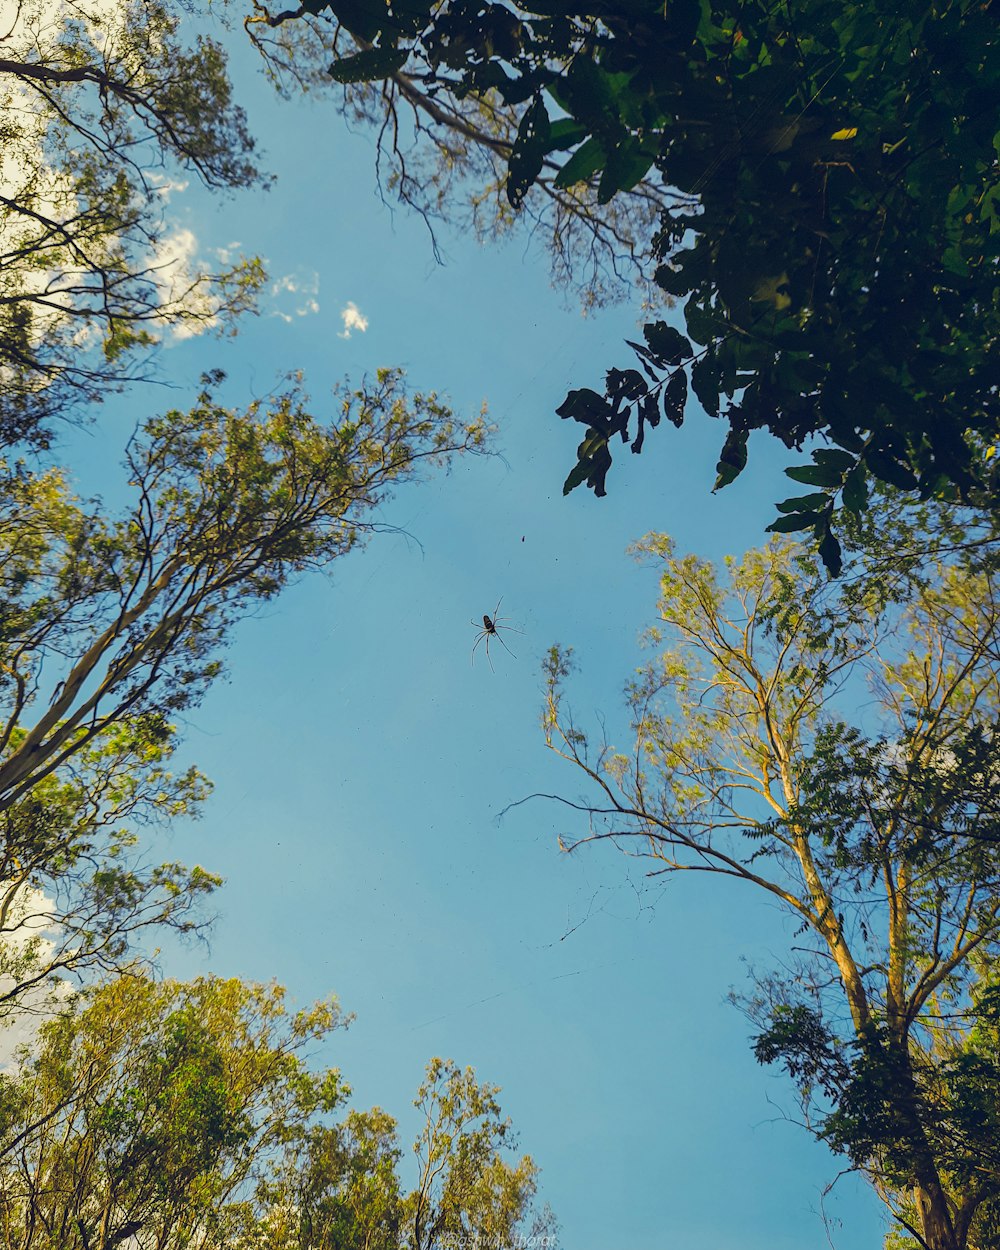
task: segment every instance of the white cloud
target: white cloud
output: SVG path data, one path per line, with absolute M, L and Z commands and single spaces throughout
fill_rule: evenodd
M 36 888 L 12 886 L 9 881 L 0 884 L 0 895 L 8 909 L 0 933 L 0 993 L 10 993 L 18 986 L 26 984 L 34 973 L 43 969 L 58 954 L 53 937 L 53 899 Z M 0 1071 L 10 1070 L 14 1064 L 16 1050 L 19 1046 L 31 1044 L 41 1023 L 59 1012 L 73 992 L 69 982 L 55 975 L 47 975 L 40 983 L 18 995 L 16 1007 L 0 1012 Z
M 174 193 L 183 193 L 189 186 L 189 180 L 175 180 L 155 172 L 146 173 L 147 180 L 164 202 L 168 202 Z
M 163 291 L 161 303 L 195 315 L 198 320 L 173 320 L 172 335 L 176 341 L 196 336 L 215 327 L 217 320 L 209 291 L 199 277 L 196 262 L 198 242 L 193 232 L 185 226 L 162 238 L 156 248 L 152 267 L 157 271 L 157 279 Z
M 0 115 L 3 119 L 4 142 L 0 142 L 0 194 L 9 206 L 0 211 L 0 227 L 7 259 L 0 274 L 0 298 L 35 298 L 31 326 L 34 340 L 69 343 L 82 354 L 96 347 L 106 332 L 100 269 L 113 261 L 119 247 L 134 259 L 132 278 L 124 283 L 146 315 L 149 332 L 177 340 L 218 328 L 219 315 L 231 294 L 214 283 L 191 229 L 169 229 L 155 246 L 147 247 L 143 226 L 120 237 L 99 235 L 87 248 L 93 258 L 93 268 L 69 242 L 56 248 L 38 223 L 10 206 L 29 204 L 38 217 L 67 225 L 70 235 L 76 232 L 72 224 L 83 210 L 71 161 L 65 169 L 56 147 L 56 164 L 49 162 L 51 109 L 37 109 L 33 91 L 15 75 L 0 75 Z M 88 59 L 100 59 L 100 50 L 109 44 L 124 73 L 143 74 L 144 41 L 131 39 L 132 6 L 119 0 L 0 0 L 0 47 L 10 60 L 60 62 L 65 21 L 77 22 L 81 46 Z M 165 171 L 146 171 L 136 193 L 149 192 L 152 225 L 187 188 L 188 181 Z M 237 244 L 218 250 L 219 259 L 228 267 L 228 255 Z M 36 267 L 38 258 L 46 258 L 49 268 Z M 39 373 L 39 389 L 49 382 Z
M 214 249 L 214 253 L 223 265 L 230 265 L 240 255 L 239 250 L 242 246 L 239 241 L 233 241 L 227 245 Z
M 183 227 L 175 230 L 161 239 L 156 247 L 155 260 L 156 266 L 167 279 L 173 281 L 188 269 L 197 251 L 197 238 L 189 228 Z
M 276 316 L 287 323 L 293 321 L 295 316 L 302 317 L 319 313 L 320 305 L 317 297 L 319 290 L 319 275 L 313 272 L 308 274 L 286 274 L 273 281 L 270 287 L 270 297 L 277 303 L 281 303 L 281 297 L 287 295 L 299 296 L 299 301 L 290 312 L 278 307 L 272 309 L 271 315 Z
M 345 329 L 337 336 L 349 340 L 353 329 L 363 333 L 368 330 L 369 319 L 361 313 L 354 301 L 349 301 L 340 314 Z

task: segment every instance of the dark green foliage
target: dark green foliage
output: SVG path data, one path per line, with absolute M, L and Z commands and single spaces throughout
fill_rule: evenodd
M 508 197 L 516 208 L 542 161 L 577 141 L 556 180 L 563 187 L 597 176 L 602 203 L 655 171 L 674 195 L 656 240 L 658 286 L 682 304 L 689 342 L 661 323 L 646 329 L 655 362 L 633 343 L 655 395 L 682 364 L 701 404 L 729 424 L 715 486 L 727 485 L 743 467 L 748 432 L 766 429 L 793 450 L 811 446 L 813 461 L 795 468 L 796 479 L 822 488 L 823 503 L 777 522 L 779 531 L 810 528 L 828 569 L 839 570 L 841 549 L 830 528 L 837 508 L 864 510 L 867 478 L 920 495 L 989 505 L 996 489 L 994 449 L 1000 436 L 1000 306 L 996 283 L 1000 246 L 1000 55 L 996 3 L 943 0 L 889 12 L 864 3 L 710 5 L 698 0 L 615 0 L 599 6 L 524 0 L 499 16 L 491 6 L 413 4 L 401 12 L 351 1 L 371 15 L 365 36 L 409 55 L 409 73 L 458 99 L 494 92 L 509 106 L 531 101 L 509 158 Z M 589 427 L 566 489 L 584 482 L 603 495 L 613 433 L 640 451 L 649 417 L 640 394 L 620 402 L 610 371 L 607 427 L 574 405 L 558 410 Z
M 811 1088 L 817 1085 L 827 1097 L 834 1097 L 844 1086 L 848 1070 L 834 1037 L 826 1027 L 819 1012 L 803 1004 L 779 1004 L 775 1009 L 770 1026 L 755 1038 L 753 1048 L 758 1062 L 765 1064 L 780 1062 L 796 1083 Z

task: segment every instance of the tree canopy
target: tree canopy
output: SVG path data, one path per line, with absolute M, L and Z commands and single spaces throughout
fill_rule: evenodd
M 630 367 L 610 369 L 603 393 L 584 387 L 571 392 L 558 413 L 587 427 L 565 490 L 584 483 L 603 495 L 616 436 L 639 452 L 649 426 L 683 422 L 689 392 L 726 426 L 715 487 L 730 483 L 746 465 L 749 435 L 760 428 L 813 457 L 788 473 L 811 490 L 783 502 L 776 531 L 813 530 L 828 568 L 839 569 L 839 543 L 831 527 L 837 506 L 862 511 L 870 482 L 989 507 L 996 489 L 994 450 L 1000 437 L 997 362 L 1000 133 L 996 105 L 1000 74 L 995 3 L 945 0 L 883 15 L 867 4 L 711 5 L 694 0 L 587 4 L 370 3 L 366 0 L 310 0 L 278 15 L 257 3 L 251 22 L 280 23 L 328 14 L 342 36 L 329 72 L 339 82 L 417 82 L 438 108 L 425 122 L 444 136 L 448 109 L 507 107 L 518 116 L 516 136 L 506 156 L 506 196 L 515 209 L 543 176 L 559 189 L 594 185 L 599 203 L 611 205 L 638 186 L 656 186 L 663 212 L 653 242 L 656 284 L 669 299 L 683 302 L 684 333 L 662 320 L 647 325 Z
M 192 233 L 167 222 L 163 207 L 186 176 L 195 176 L 209 187 L 223 190 L 263 184 L 242 109 L 233 100 L 222 46 L 204 35 L 187 41 L 180 32 L 181 7 L 170 0 L 140 0 L 95 6 L 71 0 L 60 7 L 58 21 L 45 0 L 24 0 L 5 16 L 0 65 L 0 447 L 24 440 L 45 441 L 56 418 L 80 417 L 82 406 L 135 376 L 140 355 L 164 335 L 227 327 L 236 315 L 251 308 L 265 275 L 254 257 L 219 267 L 198 256 Z
M 381 1109 L 345 1111 L 350 1087 L 307 1053 L 343 1022 L 335 1001 L 291 1014 L 280 987 L 210 977 L 186 984 L 152 977 L 143 937 L 152 929 L 191 933 L 205 926 L 203 903 L 221 879 L 199 866 L 157 862 L 149 830 L 197 814 L 211 787 L 195 766 L 177 767 L 178 725 L 223 671 L 222 654 L 236 626 L 308 570 L 325 569 L 389 525 L 382 508 L 399 485 L 484 444 L 484 420 L 459 421 L 434 394 L 411 394 L 395 369 L 335 391 L 329 417 L 318 417 L 298 378 L 240 410 L 217 401 L 222 372 L 209 374 L 194 405 L 143 419 L 124 450 L 130 502 L 118 510 L 75 494 L 70 473 L 47 454 L 52 424 L 132 377 L 140 354 L 163 335 L 223 326 L 251 306 L 264 272 L 256 260 L 213 274 L 195 254 L 193 235 L 171 229 L 165 207 L 185 172 L 220 190 L 262 185 L 243 111 L 233 102 L 222 46 L 182 25 L 184 6 L 157 2 L 49 5 L 29 0 L 7 15 L 0 39 L 0 237 L 0 447 L 0 724 L 0 1026 L 35 1013 L 45 1021 L 0 1076 L 0 1240 L 20 1250 L 172 1250 L 333 1250 L 337 1246 L 426 1250 L 484 1238 L 556 1246 L 551 1214 L 534 1206 L 538 1170 L 529 1155 L 519 1158 L 495 1088 L 450 1061 L 432 1060 L 415 1101 L 423 1123 L 414 1146 L 416 1185 L 409 1186 L 394 1120 Z
M 222 670 L 221 654 L 239 620 L 273 597 L 306 569 L 327 567 L 383 525 L 377 511 L 396 486 L 418 475 L 423 465 L 481 445 L 482 422 L 459 423 L 434 395 L 407 395 L 400 374 L 385 370 L 369 387 L 337 394 L 333 420 L 316 419 L 300 387 L 241 411 L 225 408 L 206 390 L 194 408 L 149 419 L 130 442 L 125 463 L 134 502 L 116 518 L 98 500 L 80 501 L 59 471 L 6 465 L 0 498 L 0 689 L 4 696 L 0 768 L 0 932 L 3 973 L 12 978 L 0 1001 L 10 1006 L 55 974 L 120 964 L 136 931 L 164 922 L 190 931 L 193 903 L 219 882 L 202 868 L 147 864 L 136 832 L 142 824 L 196 813 L 207 785 L 194 768 L 174 777 L 169 768 L 177 734 L 171 718 L 192 709 Z
M 639 547 L 661 573 L 653 658 L 628 682 L 631 746 L 592 740 L 567 709 L 570 651 L 553 648 L 546 662 L 545 738 L 592 786 L 563 849 L 608 841 L 656 875 L 701 872 L 752 886 L 779 902 L 797 927 L 787 969 L 759 969 L 745 1006 L 760 1062 L 779 1064 L 797 1086 L 806 1125 L 870 1179 L 895 1216 L 897 1242 L 937 1250 L 1000 1248 L 1000 740 L 1000 613 L 996 566 L 1000 195 L 996 0 L 935 0 L 900 16 L 861 5 L 549 0 L 310 0 L 282 11 L 255 0 L 244 26 L 279 86 L 339 90 L 341 111 L 375 126 L 386 186 L 424 215 L 499 235 L 524 214 L 547 239 L 556 278 L 581 284 L 590 305 L 636 279 L 684 323 L 655 314 L 601 389 L 575 388 L 557 412 L 587 430 L 565 485 L 605 493 L 615 437 L 639 453 L 651 428 L 684 422 L 691 396 L 723 427 L 716 488 L 741 474 L 755 429 L 811 456 L 787 472 L 806 491 L 780 503 L 774 542 L 719 569 L 652 534 Z M 401 483 L 484 442 L 482 420 L 459 421 L 435 395 L 408 394 L 398 370 L 335 392 L 333 418 L 318 417 L 300 382 L 242 409 L 221 404 L 215 372 L 193 405 L 145 418 L 124 450 L 130 503 L 118 511 L 81 497 L 46 454 L 52 423 L 127 381 L 160 335 L 223 328 L 253 305 L 264 271 L 252 258 L 214 272 L 164 209 L 184 175 L 219 191 L 265 186 L 219 42 L 186 33 L 182 0 L 22 2 L 0 38 L 0 483 L 0 1025 L 32 1011 L 51 1016 L 0 1081 L 0 1237 L 21 1250 L 335 1250 L 454 1250 L 457 1244 L 554 1245 L 554 1218 L 535 1204 L 538 1167 L 517 1153 L 497 1089 L 451 1061 L 432 1059 L 414 1103 L 421 1119 L 408 1175 L 395 1120 L 380 1108 L 348 1111 L 344 1079 L 308 1056 L 343 1020 L 334 1001 L 291 1014 L 279 987 L 209 978 L 186 984 L 155 979 L 141 959 L 149 930 L 200 931 L 217 875 L 150 855 L 148 828 L 198 815 L 210 787 L 196 767 L 177 764 L 178 724 L 218 678 L 236 626 L 308 570 L 328 568 L 383 526 L 381 506 Z M 924 563 L 899 559 L 900 536 L 924 543 Z M 811 530 L 815 551 L 784 536 Z
M 447 1060 L 432 1059 L 415 1101 L 425 1121 L 414 1147 L 419 1166 L 417 1186 L 407 1193 L 395 1120 L 379 1108 L 346 1110 L 352 1090 L 338 1070 L 309 1063 L 309 1051 L 347 1021 L 333 999 L 293 1013 L 280 987 L 209 977 L 189 982 L 155 981 L 134 972 L 91 990 L 41 1030 L 40 1043 L 15 1074 L 0 1074 L 0 1223 L 5 1245 L 18 1250 L 110 1250 L 123 1244 L 172 1250 L 428 1250 L 457 1242 L 510 1244 L 531 1235 L 542 1250 L 558 1246 L 551 1214 L 534 1206 L 537 1168 L 529 1156 L 511 1162 L 512 1128 L 499 1107 L 498 1090 Z
M 596 178 L 569 185 L 561 180 L 559 153 L 547 156 L 514 212 L 506 192 L 508 164 L 518 143 L 522 106 L 493 93 L 443 93 L 421 65 L 395 65 L 379 79 L 367 77 L 365 67 L 387 66 L 364 32 L 374 33 L 370 22 L 342 24 L 339 13 L 316 4 L 290 8 L 255 3 L 245 20 L 246 31 L 279 89 L 332 96 L 348 123 L 369 126 L 376 137 L 379 182 L 384 195 L 397 198 L 421 215 L 430 229 L 434 251 L 440 256 L 438 226 L 496 241 L 526 223 L 532 237 L 548 252 L 553 283 L 578 292 L 584 310 L 633 296 L 637 287 L 655 301 L 653 237 L 668 195 L 655 178 L 644 179 L 609 203 L 599 202 Z M 330 67 L 331 50 L 346 62 L 343 72 Z
M 625 687 L 632 721 L 631 745 L 618 747 L 608 735 L 592 739 L 568 708 L 565 686 L 571 667 L 569 653 L 554 647 L 547 661 L 546 742 L 588 778 L 589 796 L 567 806 L 587 814 L 587 830 L 562 836 L 565 851 L 605 842 L 638 859 L 650 876 L 696 872 L 751 885 L 779 902 L 797 925 L 780 969 L 757 969 L 757 989 L 744 1004 L 758 1029 L 755 1046 L 760 1061 L 781 1062 L 800 1088 L 806 1124 L 871 1179 L 898 1221 L 928 1250 L 983 1250 L 994 1245 L 1000 1209 L 1000 1072 L 996 969 L 1000 948 L 1000 819 L 996 783 L 1000 770 L 1000 622 L 996 562 L 975 546 L 896 585 L 855 562 L 843 583 L 829 583 L 815 556 L 784 538 L 718 568 L 653 534 L 636 549 L 659 570 L 660 596 L 649 642 L 655 654 Z

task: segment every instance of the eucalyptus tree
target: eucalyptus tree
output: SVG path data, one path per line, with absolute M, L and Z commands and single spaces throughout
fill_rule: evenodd
M 529 1156 L 509 1161 L 514 1136 L 496 1098 L 500 1091 L 449 1061 L 431 1060 L 416 1103 L 422 1113 L 416 1190 L 406 1194 L 395 1120 L 381 1109 L 347 1109 L 351 1090 L 337 1069 L 317 1067 L 309 1055 L 346 1021 L 334 999 L 293 1013 L 281 988 L 218 978 L 158 982 L 133 972 L 90 990 L 42 1029 L 34 1053 L 23 1052 L 18 1070 L 0 1075 L 0 1231 L 9 1250 L 109 1250 L 124 1244 L 143 1250 L 430 1250 L 435 1246 L 519 1244 L 531 1234 L 540 1250 L 557 1250 L 552 1214 L 534 1210 L 538 1170 Z
M 413 1144 L 416 1184 L 407 1192 L 406 1171 L 395 1120 L 380 1108 L 352 1112 L 335 1124 L 316 1124 L 291 1140 L 272 1178 L 260 1188 L 264 1250 L 339 1250 L 340 1246 L 371 1250 L 446 1250 L 450 1247 L 534 1246 L 537 1250 L 558 1250 L 558 1228 L 550 1208 L 536 1205 L 539 1169 L 530 1156 L 514 1157 L 515 1134 L 499 1103 L 500 1087 L 478 1080 L 473 1070 L 436 1057 L 430 1061 L 415 1101 L 421 1127 Z
M 482 424 L 458 422 L 434 395 L 407 395 L 399 373 L 385 371 L 365 389 L 337 393 L 338 414 L 328 422 L 312 416 L 306 396 L 296 387 L 243 411 L 225 408 L 206 389 L 190 412 L 172 411 L 145 422 L 129 445 L 124 466 L 134 498 L 119 515 L 74 496 L 62 471 L 7 466 L 0 497 L 0 931 L 2 1003 L 11 1008 L 54 973 L 120 964 L 137 929 L 164 922 L 187 930 L 199 922 L 192 908 L 218 881 L 203 869 L 149 864 L 138 827 L 196 811 L 207 785 L 193 768 L 175 777 L 169 768 L 176 737 L 173 718 L 192 709 L 222 670 L 221 653 L 238 622 L 308 569 L 324 568 L 357 548 L 383 524 L 380 508 L 399 484 L 419 476 L 422 467 L 481 444 Z
M 164 334 L 227 326 L 235 315 L 251 307 L 264 274 L 256 258 L 225 265 L 198 258 L 195 236 L 168 221 L 165 210 L 171 192 L 192 175 L 211 188 L 226 190 L 262 184 L 244 114 L 234 102 L 222 46 L 204 35 L 191 36 L 181 25 L 187 7 L 172 0 L 64 0 L 56 7 L 44 0 L 24 0 L 6 8 L 0 23 L 0 444 L 27 438 L 44 442 L 53 417 L 70 415 L 81 401 L 96 399 L 134 374 L 136 357 Z
M 338 1106 L 345 1090 L 335 1070 L 309 1072 L 304 1054 L 337 1027 L 342 1018 L 335 1000 L 295 1014 L 288 1011 L 281 988 L 208 977 L 191 983 L 157 982 L 131 972 L 94 990 L 42 1028 L 34 1054 L 22 1053 L 19 1071 L 0 1077 L 3 1099 L 0 1138 L 0 1227 L 9 1250 L 104 1250 L 123 1244 L 167 1250 L 201 1250 L 229 1245 L 251 1218 L 252 1187 L 271 1154 L 310 1117 Z
M 546 664 L 545 740 L 587 780 L 588 792 L 568 809 L 586 814 L 586 827 L 560 839 L 567 852 L 605 843 L 636 859 L 649 875 L 699 873 L 754 887 L 780 904 L 792 921 L 782 968 L 757 970 L 757 989 L 744 1003 L 757 1027 L 755 1050 L 761 1061 L 782 1063 L 799 1087 L 806 1124 L 871 1180 L 897 1220 L 903 1243 L 931 1250 L 995 1250 L 1000 1222 L 1000 999 L 996 971 L 1000 950 L 1000 582 L 993 548 L 974 544 L 896 580 L 854 563 L 852 577 L 831 584 L 815 555 L 783 538 L 718 568 L 654 533 L 637 546 L 659 571 L 660 595 L 648 641 L 655 654 L 626 686 L 632 726 L 626 746 L 587 734 L 565 701 L 570 654 L 553 647 Z

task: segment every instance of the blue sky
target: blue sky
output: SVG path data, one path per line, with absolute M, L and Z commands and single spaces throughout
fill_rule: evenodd
M 302 368 L 319 412 L 334 382 L 383 365 L 404 365 L 414 388 L 444 391 L 461 414 L 488 402 L 500 455 L 468 460 L 397 497 L 384 516 L 394 527 L 323 576 L 310 577 L 241 630 L 227 657 L 230 676 L 189 720 L 186 751 L 216 783 L 203 820 L 174 830 L 163 853 L 201 862 L 227 877 L 210 948 L 165 948 L 163 971 L 184 977 L 206 971 L 285 983 L 300 1003 L 334 991 L 358 1020 L 318 1058 L 342 1066 L 362 1106 L 378 1103 L 400 1118 L 405 1140 L 416 1130 L 409 1108 L 427 1058 L 448 1055 L 504 1088 L 503 1103 L 542 1170 L 541 1196 L 553 1205 L 571 1250 L 787 1250 L 828 1245 L 819 1196 L 842 1165 L 793 1123 L 794 1099 L 788 1083 L 754 1063 L 745 1021 L 724 999 L 745 981 L 745 958 L 767 967 L 786 945 L 791 926 L 773 904 L 742 886 L 685 877 L 653 891 L 614 853 L 559 854 L 560 811 L 542 801 L 500 811 L 533 791 L 579 792 L 573 772 L 546 752 L 538 725 L 541 656 L 552 642 L 574 646 L 580 667 L 571 698 L 583 720 L 598 711 L 622 731 L 620 688 L 640 658 L 638 636 L 655 606 L 656 574 L 625 556 L 626 545 L 653 528 L 673 534 L 680 546 L 716 558 L 761 540 L 788 456 L 765 442 L 753 447 L 749 473 L 717 498 L 709 494 L 721 429 L 693 410 L 683 431 L 653 431 L 642 457 L 617 456 L 606 499 L 560 493 L 580 434 L 552 414 L 570 385 L 600 385 L 603 368 L 625 361 L 637 307 L 581 318 L 572 297 L 550 290 L 545 254 L 521 235 L 493 250 L 441 232 L 446 265 L 435 264 L 426 228 L 404 210 L 389 211 L 376 195 L 370 137 L 348 131 L 330 102 L 278 102 L 233 34 L 234 74 L 276 188 L 217 202 L 190 188 L 170 209 L 205 249 L 236 243 L 263 256 L 278 287 L 235 340 L 187 340 L 160 353 L 159 372 L 176 390 L 145 386 L 105 406 L 96 425 L 65 440 L 80 488 L 114 497 L 122 487 L 112 468 L 135 419 L 189 399 L 205 367 L 228 371 L 226 398 L 237 404 L 268 391 L 282 372 Z M 826 1201 L 836 1247 L 876 1244 L 883 1228 L 875 1200 L 849 1176 Z M 472 665 L 473 624 L 503 596 L 503 611 L 525 633 L 508 639 L 516 658 L 493 646 L 494 673 L 480 650 Z M 349 302 L 368 319 L 368 330 L 339 338 Z

